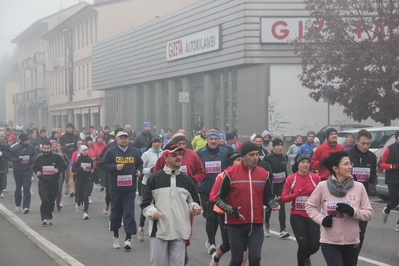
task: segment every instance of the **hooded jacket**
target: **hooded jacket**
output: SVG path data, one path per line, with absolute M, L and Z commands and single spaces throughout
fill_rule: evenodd
M 148 179 L 151 175 L 152 174 L 151 169 L 152 168 L 154 167 L 160 157 L 162 157 L 162 153 L 164 152 L 160 148 L 158 152 L 156 151 L 152 148 L 151 148 L 145 152 L 142 156 L 143 164 L 143 177 L 142 184 L 146 185 L 146 183 Z
M 320 165 L 320 163 L 325 157 L 329 155 L 329 153 L 337 151 L 343 151 L 344 149 L 343 145 L 337 143 L 334 147 L 329 143 L 331 142 L 326 141 L 325 143 L 319 146 L 318 147 L 315 151 L 311 159 L 311 167 L 317 170 L 318 171 L 318 175 L 320 176 L 322 180 L 327 180 L 330 175 L 330 173 L 328 169 Z

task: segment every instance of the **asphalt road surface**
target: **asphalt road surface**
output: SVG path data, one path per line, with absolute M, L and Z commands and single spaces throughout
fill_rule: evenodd
M 93 190 L 89 212 L 90 220 L 82 220 L 82 214 L 76 214 L 73 198 L 64 195 L 62 200 L 64 207 L 62 212 L 54 212 L 53 226 L 41 227 L 40 212 L 40 200 L 37 190 L 37 179 L 32 184 L 33 195 L 29 214 L 15 213 L 13 192 L 15 187 L 13 176 L 9 172 L 7 190 L 4 194 L 4 198 L 0 199 L 0 265 L 28 265 L 32 266 L 55 265 L 139 265 L 149 265 L 150 249 L 147 229 L 145 241 L 139 242 L 135 236 L 132 240 L 132 249 L 129 253 L 122 249 L 116 250 L 112 248 L 113 234 L 108 230 L 109 216 L 103 214 L 104 199 L 105 193 L 98 190 Z M 362 249 L 358 265 L 362 266 L 381 265 L 399 265 L 399 233 L 394 230 L 398 217 L 398 209 L 393 210 L 390 215 L 387 224 L 382 224 L 380 220 L 380 214 L 386 203 L 375 197 L 371 197 L 372 206 L 375 212 L 373 219 L 368 223 L 365 242 Z M 296 266 L 296 257 L 297 245 L 294 238 L 282 239 L 278 238 L 278 213 L 273 213 L 271 220 L 271 226 L 272 236 L 264 239 L 261 265 L 280 266 Z M 189 259 L 188 265 L 209 265 L 211 257 L 207 252 L 204 244 L 207 239 L 205 231 L 205 219 L 201 216 L 196 216 L 194 223 L 194 233 L 192 238 L 191 245 L 188 249 Z M 326 265 L 320 250 L 311 257 L 313 265 L 322 266 Z M 219 266 L 225 266 L 229 264 L 230 256 L 228 252 L 221 260 Z M 293 237 L 288 214 L 287 216 L 287 230 Z M 217 244 L 221 243 L 219 230 L 217 236 Z M 139 213 L 139 208 L 136 208 L 136 221 Z M 122 228 L 120 237 L 124 239 L 124 233 Z M 287 212 L 290 206 L 286 206 Z

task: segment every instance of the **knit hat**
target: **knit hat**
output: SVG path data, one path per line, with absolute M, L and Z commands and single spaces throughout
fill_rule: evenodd
M 295 137 L 297 139 L 299 137 L 303 137 L 299 134 L 298 133 Z
M 279 138 L 275 138 L 272 142 L 273 146 L 274 147 L 279 145 L 283 145 L 283 141 Z
M 270 132 L 268 130 L 264 130 L 261 135 L 263 139 L 266 135 L 267 135 L 271 136 Z
M 81 154 L 81 153 L 84 149 L 88 149 L 89 148 L 85 145 L 81 145 L 79 148 L 79 154 Z
M 225 139 L 225 134 L 223 133 L 219 133 L 219 138 L 224 137 Z
M 307 132 L 307 136 L 308 136 L 312 134 L 315 136 L 316 136 L 316 133 L 313 131 L 309 131 Z
M 178 134 L 182 134 L 180 133 L 176 133 L 173 138 L 173 144 L 176 144 L 181 141 L 187 141 L 186 137 L 183 135 L 175 135 Z
M 219 138 L 219 131 L 212 129 L 211 129 L 207 131 L 206 135 L 206 139 L 211 138 L 209 137 L 214 137 Z
M 70 127 L 74 128 L 74 124 L 72 122 L 68 122 L 66 126 L 67 128 Z
M 226 134 L 226 140 L 231 140 L 235 138 L 233 137 L 235 137 L 233 133 L 230 132 Z
M 315 137 L 314 142 L 320 142 L 320 139 L 317 137 Z
M 143 129 L 147 126 L 151 126 L 151 123 L 149 122 L 144 122 L 142 126 L 142 130 Z
M 55 140 L 50 140 L 51 145 L 52 144 L 57 143 L 57 141 Z
M 338 131 L 334 128 L 329 128 L 325 130 L 324 135 L 324 139 L 327 139 L 328 141 L 328 137 L 329 137 L 331 133 L 336 132 Z
M 169 144 L 165 146 L 164 150 L 163 155 L 166 156 L 169 154 L 170 154 L 174 153 L 178 151 L 183 151 L 184 153 L 184 149 L 175 144 L 170 144 L 169 142 Z
M 30 137 L 28 134 L 24 133 L 23 133 L 21 134 L 20 134 L 19 138 L 20 142 L 23 142 L 31 138 Z
M 89 136 L 85 138 L 86 144 L 87 142 L 88 141 L 93 141 L 93 140 L 91 136 Z
M 229 165 L 233 165 L 233 163 L 237 158 L 241 157 L 241 153 L 239 151 L 235 151 L 228 154 L 228 163 Z
M 5 133 L 2 131 L 0 131 L 0 137 L 5 137 Z
M 259 149 L 257 145 L 251 142 L 248 141 L 244 143 L 243 144 L 240 151 L 242 157 L 243 156 L 244 156 L 250 152 L 255 151 L 259 151 Z
M 297 155 L 295 159 L 295 163 L 298 164 L 303 160 L 308 160 L 310 163 L 310 156 L 306 153 L 301 153 Z
M 151 144 L 155 142 L 161 142 L 162 144 L 162 141 L 160 137 L 156 136 L 152 138 L 151 137 L 151 142 L 150 140 Z

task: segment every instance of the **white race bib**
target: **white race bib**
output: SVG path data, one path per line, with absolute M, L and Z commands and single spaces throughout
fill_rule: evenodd
M 298 196 L 297 198 L 296 196 L 295 203 L 295 209 L 298 210 L 305 210 L 305 205 L 307 201 L 310 198 L 307 196 Z
M 180 167 L 180 171 L 187 175 L 188 175 L 187 168 L 187 166 L 185 165 L 181 165 Z
M 21 164 L 28 164 L 30 160 L 29 159 L 29 155 L 25 155 L 23 156 L 19 156 L 20 159 L 22 159 Z
M 221 168 L 221 161 L 209 161 L 205 162 L 205 169 L 206 173 L 220 173 L 222 171 Z
M 285 181 L 286 177 L 285 172 L 281 172 L 279 173 L 273 173 L 274 177 L 273 178 L 273 183 L 283 183 Z
M 370 168 L 357 167 L 353 167 L 352 174 L 357 176 L 357 181 L 362 182 L 368 182 L 370 175 Z
M 117 178 L 117 185 L 120 186 L 132 186 L 132 175 L 118 175 Z
M 45 175 L 53 175 L 54 173 L 54 168 L 55 170 L 54 166 L 43 166 L 42 169 L 42 174 Z
M 350 201 L 335 201 L 331 202 L 325 202 L 325 211 L 327 212 L 326 215 L 332 215 L 332 217 L 333 219 L 342 220 L 346 219 L 347 214 L 341 213 L 337 211 L 336 212 L 337 204 L 340 203 L 345 203 L 351 206 L 352 205 Z
M 84 171 L 90 171 L 91 169 L 91 164 L 89 163 L 81 163 L 81 167 L 82 167 Z

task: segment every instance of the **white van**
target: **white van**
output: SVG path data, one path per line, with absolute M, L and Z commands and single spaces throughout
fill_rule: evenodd
M 370 147 L 370 151 L 374 152 L 376 154 L 377 150 L 381 149 L 389 138 L 391 136 L 395 134 L 399 129 L 399 127 L 393 126 L 389 126 L 391 127 L 371 127 L 363 128 L 370 132 L 372 139 Z M 338 132 L 338 143 L 339 143 L 343 145 L 346 141 L 345 137 L 347 133 L 352 133 L 354 136 L 354 140 L 356 140 L 357 134 L 361 129 L 362 128 L 357 128 L 359 129 L 353 129 L 341 131 Z

